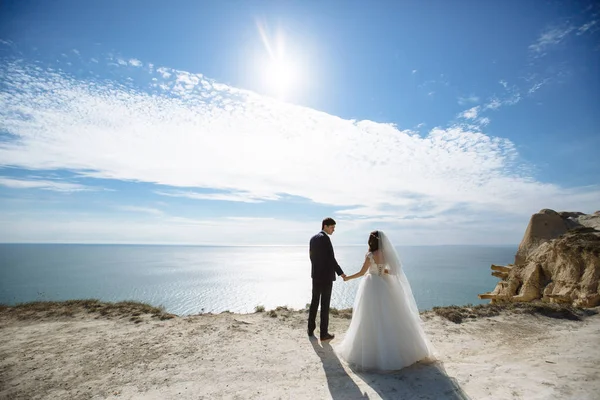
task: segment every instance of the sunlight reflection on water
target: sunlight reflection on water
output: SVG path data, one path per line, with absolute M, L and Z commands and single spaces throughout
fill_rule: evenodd
M 106 301 L 135 300 L 163 306 L 169 311 L 178 314 L 231 311 L 236 312 L 253 312 L 256 305 L 263 305 L 267 309 L 285 305 L 296 309 L 304 307 L 311 299 L 310 265 L 307 248 L 299 246 L 225 247 L 180 246 L 0 244 L 0 302 L 9 304 L 37 300 L 57 300 L 95 298 Z M 490 291 L 498 280 L 490 275 L 490 263 L 503 264 L 512 262 L 516 246 L 416 246 L 398 248 L 420 309 L 428 309 L 437 305 L 480 303 L 476 294 Z M 361 268 L 366 248 L 355 246 L 339 246 L 335 248 L 337 260 L 347 274 L 355 273 Z M 339 277 L 333 286 L 332 307 L 347 308 L 352 306 L 359 280 L 344 283 Z

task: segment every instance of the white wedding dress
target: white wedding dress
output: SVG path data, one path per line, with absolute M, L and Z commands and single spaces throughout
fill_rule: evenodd
M 377 370 L 381 371 L 398 370 L 425 359 L 433 360 L 432 349 L 421 326 L 421 321 L 410 286 L 402 270 L 396 253 L 384 233 L 380 231 L 380 251 L 382 248 L 386 264 L 376 264 L 372 253 L 367 253 L 367 259 L 370 264 L 368 271 L 362 278 L 355 299 L 351 323 L 342 342 L 336 349 L 341 358 L 349 364 L 364 370 Z M 386 268 L 389 273 L 385 273 Z

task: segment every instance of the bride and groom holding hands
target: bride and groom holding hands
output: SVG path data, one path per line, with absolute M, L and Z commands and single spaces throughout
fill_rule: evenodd
M 329 237 L 335 230 L 336 222 L 331 218 L 325 218 L 322 222 L 322 230 L 311 238 L 309 251 L 311 263 L 312 297 L 309 313 L 307 334 L 312 338 L 316 327 L 316 317 L 320 302 L 321 307 L 320 322 L 320 340 L 325 341 L 333 339 L 334 335 L 329 332 L 329 314 L 332 286 L 337 274 L 346 281 L 362 277 L 355 298 L 351 322 L 344 338 L 335 351 L 348 363 L 363 369 L 376 370 L 397 370 L 413 364 L 418 361 L 432 357 L 432 350 L 423 330 L 417 306 L 409 283 L 402 269 L 398 255 L 386 234 L 380 230 L 371 232 L 368 239 L 368 249 L 361 270 L 353 275 L 347 276 L 336 261 L 331 241 Z

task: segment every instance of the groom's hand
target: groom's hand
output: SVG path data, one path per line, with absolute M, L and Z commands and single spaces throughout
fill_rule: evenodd
M 342 274 L 341 277 L 343 278 L 344 282 L 348 280 L 345 278 L 347 278 L 346 274 Z

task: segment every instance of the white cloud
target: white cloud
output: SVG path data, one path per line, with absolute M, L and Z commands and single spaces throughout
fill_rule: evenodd
M 513 93 L 503 101 L 503 104 L 512 105 L 519 103 L 521 99 L 521 97 L 520 93 L 516 92 Z
M 157 72 L 162 75 L 163 78 L 167 79 L 171 77 L 171 74 L 168 69 L 164 67 L 159 67 L 161 68 L 156 69 L 156 73 Z
M 123 216 L 102 215 L 97 216 L 86 213 L 46 213 L 41 213 L 5 215 L 0 213 L 0 241 L 4 242 L 113 243 L 174 244 L 239 245 L 257 245 L 272 244 L 288 245 L 305 244 L 308 237 L 316 233 L 320 228 L 320 219 L 303 222 L 284 219 L 266 218 L 218 218 L 197 219 L 163 216 L 156 214 L 153 218 L 139 219 L 128 219 Z M 340 230 L 351 228 L 352 224 L 346 224 L 341 220 L 337 220 Z M 335 242 L 344 239 L 343 235 L 336 234 L 331 239 Z M 359 237 L 363 243 L 364 232 Z
M 485 126 L 489 124 L 491 122 L 490 118 L 486 117 L 481 117 L 483 118 L 479 118 L 477 121 L 481 126 Z
M 541 183 L 524 173 L 514 146 L 509 140 L 487 136 L 477 127 L 457 126 L 433 129 L 423 137 L 389 124 L 347 120 L 310 109 L 281 102 L 200 78 L 182 71 L 161 69 L 165 94 L 143 92 L 105 81 L 79 81 L 63 72 L 45 70 L 18 61 L 1 65 L 5 88 L 0 94 L 0 127 L 11 139 L 0 142 L 0 165 L 35 170 L 63 169 L 89 177 L 154 183 L 182 189 L 160 193 L 204 199 L 252 202 L 278 199 L 285 194 L 344 209 L 345 215 L 384 214 L 391 218 L 403 218 L 409 215 L 438 215 L 458 208 L 467 212 L 530 213 L 549 206 L 550 200 L 566 205 L 565 209 L 583 209 L 600 195 L 597 187 L 568 190 L 556 185 Z M 480 114 L 478 106 L 466 111 L 465 118 L 474 119 Z M 194 191 L 199 188 L 209 189 L 210 193 Z
M 578 28 L 578 30 L 577 35 L 581 35 L 585 33 L 592 28 L 596 27 L 595 26 L 598 22 L 598 20 L 593 20 L 589 22 L 584 24 Z
M 129 60 L 129 65 L 136 67 L 138 67 L 142 66 L 142 62 L 141 61 L 134 58 L 133 58 Z
M 271 194 L 260 195 L 253 193 L 236 192 L 220 193 L 203 193 L 184 191 L 173 191 L 169 192 L 161 191 L 157 191 L 156 194 L 172 197 L 181 197 L 199 200 L 228 201 L 234 202 L 257 203 L 269 200 L 278 200 L 279 196 Z
M 543 80 L 543 81 L 535 83 L 528 91 L 529 94 L 533 94 L 534 93 L 538 90 L 546 83 L 547 83 L 548 79 Z
M 477 118 L 480 107 L 479 106 L 475 106 L 459 114 L 459 118 L 460 117 L 467 119 L 475 119 Z
M 121 211 L 131 212 L 138 213 L 142 213 L 154 215 L 163 215 L 162 211 L 158 209 L 149 207 L 131 206 L 118 206 L 117 209 Z
M 75 192 L 88 191 L 103 190 L 103 189 L 72 183 L 49 180 L 16 179 L 14 178 L 0 176 L 0 186 L 3 186 L 14 189 L 39 189 L 60 192 Z
M 128 65 L 127 61 L 124 60 L 119 58 L 118 60 L 117 58 L 117 64 L 123 66 L 124 66 Z
M 412 72 L 412 74 L 414 74 L 418 72 L 418 70 L 417 69 L 413 69 Z
M 159 215 L 143 219 L 126 215 L 92 215 L 88 213 L 62 212 L 49 213 L 45 210 L 39 212 L 0 214 L 0 242 L 38 242 L 115 243 L 249 245 L 306 245 L 307 239 L 319 230 L 322 215 L 306 218 L 301 221 L 287 218 L 275 218 L 232 216 L 220 218 L 187 218 Z M 477 244 L 516 244 L 521 238 L 531 213 L 539 211 L 531 206 L 519 214 L 508 214 L 489 211 L 484 214 L 447 212 L 434 216 L 416 214 L 400 218 L 396 215 L 386 215 L 373 208 L 374 216 L 362 217 L 370 211 L 357 215 L 335 215 L 337 228 L 332 240 L 334 244 L 365 244 L 369 232 L 375 229 L 384 229 L 396 243 L 404 245 Z M 561 204 L 549 200 L 552 208 L 561 209 Z
M 498 82 L 504 87 L 505 91 L 503 95 L 499 97 L 495 96 L 490 99 L 488 103 L 484 105 L 483 110 L 489 110 L 487 109 L 495 110 L 499 108 L 504 105 L 514 105 L 520 102 L 521 98 L 520 90 L 518 86 L 514 85 L 509 85 L 507 81 L 501 80 Z
M 529 46 L 529 49 L 535 53 L 541 53 L 550 47 L 558 44 L 566 38 L 575 28 L 572 26 L 563 26 L 565 27 L 552 28 L 547 30 L 541 34 L 535 43 Z
M 499 108 L 502 104 L 502 102 L 497 98 L 495 97 L 491 99 L 489 103 L 485 105 L 484 109 L 490 109 L 494 110 Z

